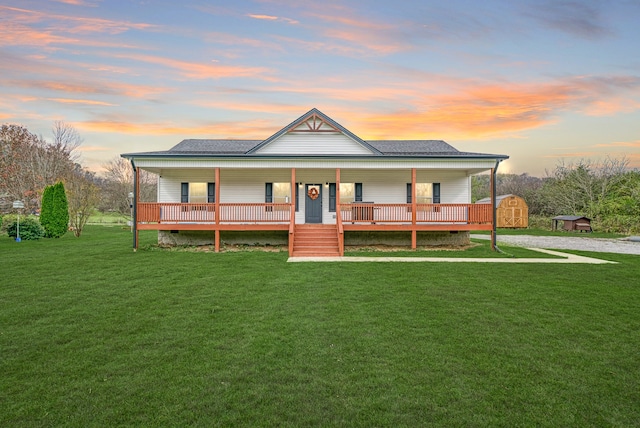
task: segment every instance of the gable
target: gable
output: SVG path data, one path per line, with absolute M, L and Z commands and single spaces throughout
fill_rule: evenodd
M 251 154 L 267 155 L 379 155 L 380 152 L 316 109 L 313 109 L 260 144 L 248 152 Z

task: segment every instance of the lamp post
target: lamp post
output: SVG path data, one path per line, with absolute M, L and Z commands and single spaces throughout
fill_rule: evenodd
M 16 242 L 21 242 L 19 224 L 20 226 L 20 211 L 18 211 L 17 218 L 17 225 Z M 13 202 L 13 208 L 19 210 L 24 208 L 24 204 L 23 202 L 18 200 Z

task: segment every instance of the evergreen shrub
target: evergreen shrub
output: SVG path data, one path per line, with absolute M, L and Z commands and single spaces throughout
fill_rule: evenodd
M 45 236 L 48 237 L 58 238 L 62 236 L 68 231 L 69 223 L 68 203 L 64 186 L 62 182 L 59 182 L 54 185 L 45 187 L 43 194 L 41 209 L 41 223 L 45 230 Z
M 33 216 L 20 216 L 20 220 L 19 227 L 21 240 L 36 240 L 45 236 L 45 232 L 37 217 Z M 7 234 L 14 239 L 17 237 L 18 222 L 16 214 L 9 216 L 5 216 L 3 223 L 6 227 Z

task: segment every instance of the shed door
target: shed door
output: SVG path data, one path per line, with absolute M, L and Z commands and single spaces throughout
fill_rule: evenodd
M 322 223 L 322 186 L 317 184 L 307 184 L 305 187 L 305 223 Z

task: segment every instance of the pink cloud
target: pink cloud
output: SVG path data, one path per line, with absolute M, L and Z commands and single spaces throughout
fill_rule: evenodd
M 595 147 L 600 147 L 604 148 L 609 147 L 621 147 L 636 148 L 640 148 L 640 140 L 636 140 L 638 141 L 624 142 L 615 142 L 603 144 L 596 144 Z
M 120 58 L 124 58 L 148 63 L 178 70 L 185 78 L 200 79 L 213 79 L 233 77 L 264 77 L 270 70 L 264 67 L 250 67 L 221 65 L 216 63 L 210 64 L 184 61 L 163 57 L 148 55 L 118 54 L 114 57 Z

